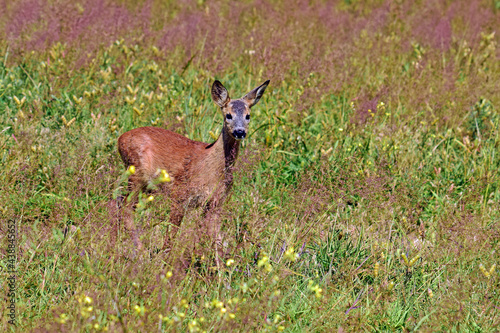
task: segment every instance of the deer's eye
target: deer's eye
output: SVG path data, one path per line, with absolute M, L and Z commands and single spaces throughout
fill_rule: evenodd
M 247 119 L 245 120 L 250 120 L 250 116 L 248 113 L 245 118 Z
M 226 114 L 226 118 L 227 120 L 231 120 L 232 119 L 232 115 L 230 114 Z

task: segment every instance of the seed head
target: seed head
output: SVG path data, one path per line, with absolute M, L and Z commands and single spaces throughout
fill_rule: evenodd
M 489 271 L 488 272 L 482 263 L 481 265 L 480 263 L 479 268 L 485 277 L 489 279 L 491 275 Z
M 63 313 L 59 316 L 60 317 L 56 319 L 56 323 L 57 322 L 61 324 L 65 324 L 68 320 L 69 318 L 67 314 Z
M 405 265 L 409 267 L 409 262 L 407 257 L 405 253 L 403 252 L 402 251 L 401 256 L 402 258 L 405 264 Z
M 160 175 L 158 179 L 160 183 L 169 182 L 171 182 L 171 179 L 169 175 L 166 170 L 162 169 L 160 172 Z
M 130 175 L 131 175 L 135 174 L 136 170 L 136 169 L 134 165 L 130 165 L 127 170 L 127 174 Z
M 292 261 L 296 261 L 298 259 L 299 255 L 295 252 L 294 247 L 289 247 L 285 253 L 285 257 L 290 260 Z
M 76 104 L 80 104 L 82 101 L 82 97 L 79 98 L 74 95 L 72 95 L 72 97 L 73 99 Z
M 146 310 L 144 306 L 135 305 L 134 307 L 134 311 L 135 311 L 137 315 L 144 316 Z
M 411 267 L 413 266 L 420 257 L 420 255 L 416 255 L 415 257 L 410 260 L 408 266 Z

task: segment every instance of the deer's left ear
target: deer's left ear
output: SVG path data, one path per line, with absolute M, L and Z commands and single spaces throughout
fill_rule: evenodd
M 260 86 L 254 89 L 245 95 L 242 99 L 246 101 L 249 105 L 249 107 L 251 107 L 256 104 L 257 104 L 260 99 L 265 91 L 270 81 L 271 80 L 268 80 L 265 82 Z

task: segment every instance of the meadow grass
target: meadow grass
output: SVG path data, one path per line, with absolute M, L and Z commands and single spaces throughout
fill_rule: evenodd
M 499 39 L 500 1 L 294 1 L 78 1 L 57 0 L 45 2 L 22 0 L 0 3 L 0 211 L 3 221 L 17 221 L 17 326 L 9 325 L 6 314 L 0 320 L 0 327 L 13 331 L 209 332 L 226 331 L 292 332 L 365 331 L 456 331 L 492 332 L 500 330 L 500 306 L 498 264 L 500 229 L 499 147 L 500 63 Z M 155 199 L 136 214 L 136 223 L 148 253 L 134 257 L 132 239 L 121 229 L 113 245 L 107 204 L 114 194 L 125 193 L 126 174 L 115 147 L 120 134 L 140 126 L 161 126 L 198 141 L 212 142 L 220 132 L 223 118 L 210 98 L 210 86 L 218 78 L 236 98 L 270 78 L 271 83 L 259 104 L 253 108 L 250 130 L 237 163 L 233 191 L 222 210 L 223 264 L 213 259 L 215 250 L 197 245 L 196 226 L 201 219 L 199 210 L 186 215 L 171 254 L 158 251 L 168 227 L 169 201 Z M 1 223 L 2 244 L 7 244 L 5 223 Z M 7 245 L 2 245 L 0 252 L 5 260 Z M 7 297 L 0 307 L 7 314 Z

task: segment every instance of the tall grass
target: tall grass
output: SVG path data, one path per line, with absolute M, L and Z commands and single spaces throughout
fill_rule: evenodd
M 4 315 L 0 325 L 12 331 L 290 331 L 498 331 L 500 324 L 499 280 L 497 270 L 500 234 L 499 121 L 500 54 L 498 47 L 499 1 L 242 1 L 65 1 L 0 1 L 0 210 L 3 220 L 15 219 L 18 227 L 17 327 L 9 326 Z M 169 203 L 156 199 L 135 217 L 147 254 L 134 257 L 131 239 L 123 231 L 113 246 L 107 204 L 115 190 L 122 190 L 124 169 L 116 150 L 117 137 L 131 128 L 149 125 L 165 127 L 195 140 L 210 142 L 220 131 L 223 119 L 211 101 L 210 85 L 217 78 L 233 93 L 242 95 L 268 78 L 272 82 L 260 103 L 252 111 L 251 129 L 239 158 L 232 195 L 222 208 L 224 264 L 216 264 L 213 251 L 197 245 L 196 226 L 201 219 L 199 210 L 186 215 L 174 249 L 170 255 L 157 251 L 168 228 Z M 0 229 L 4 245 L 5 222 Z

